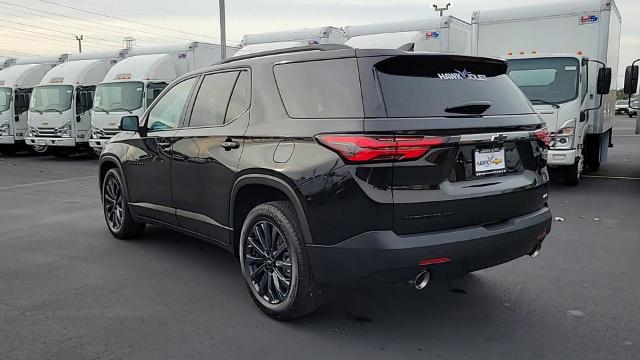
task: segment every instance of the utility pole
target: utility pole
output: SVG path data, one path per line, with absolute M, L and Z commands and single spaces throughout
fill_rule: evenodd
M 82 45 L 83 35 L 77 36 L 76 34 L 75 38 L 78 42 L 78 45 L 79 53 L 82 53 Z
M 219 0 L 220 25 L 221 43 L 221 60 L 227 59 L 226 58 L 226 35 L 225 12 L 225 0 Z
M 123 40 L 123 42 L 125 49 L 129 50 L 133 49 L 136 45 L 136 39 L 132 37 L 125 37 Z
M 445 7 L 440 7 L 436 4 L 433 4 L 434 11 L 439 12 L 441 18 L 443 15 L 444 11 L 448 11 L 450 6 L 451 6 L 451 3 L 447 3 Z

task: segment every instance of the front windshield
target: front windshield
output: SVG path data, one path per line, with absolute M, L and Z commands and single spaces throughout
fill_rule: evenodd
M 576 99 L 578 95 L 580 65 L 578 60 L 574 58 L 541 58 L 537 59 L 519 59 L 509 60 L 508 74 L 511 78 L 520 88 L 532 103 L 539 104 L 547 102 L 556 104 L 563 103 Z
M 124 111 L 130 111 L 138 109 L 142 106 L 144 84 L 141 82 L 118 82 L 116 83 L 111 83 L 99 84 L 96 89 L 94 100 L 94 111 L 99 112 Z
M 12 93 L 12 89 L 10 88 L 3 87 L 1 88 L 0 89 L 0 113 L 5 111 L 9 109 L 11 103 Z
M 73 93 L 73 86 L 65 85 L 48 85 L 44 86 L 39 86 L 34 89 L 31 99 L 29 110 L 32 112 L 60 112 L 65 111 L 71 108 Z

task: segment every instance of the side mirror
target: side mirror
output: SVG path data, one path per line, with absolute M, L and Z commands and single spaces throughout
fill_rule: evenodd
M 638 86 L 639 76 L 640 67 L 636 65 L 632 66 L 628 66 L 626 69 L 624 84 L 624 93 L 628 95 L 632 95 L 636 94 Z
M 599 68 L 597 83 L 597 95 L 605 95 L 610 93 L 610 91 L 612 80 L 612 69 L 607 67 Z
M 129 131 L 138 132 L 139 130 L 139 120 L 138 116 L 125 116 L 121 118 L 120 127 L 119 125 L 120 130 L 125 131 Z

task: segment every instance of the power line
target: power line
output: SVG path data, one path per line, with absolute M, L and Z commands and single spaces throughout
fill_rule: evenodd
M 18 25 L 26 26 L 30 27 L 58 33 L 74 36 L 75 36 L 75 33 L 72 33 L 54 29 L 49 28 L 40 26 L 27 24 L 19 22 L 12 21 L 10 20 L 0 19 L 0 21 L 5 22 L 6 22 Z M 117 44 L 119 44 L 120 43 L 115 41 L 94 37 L 92 38 L 102 41 L 109 42 Z
M 58 6 L 69 9 L 82 12 L 89 14 L 101 16 L 106 18 L 115 20 L 149 27 L 171 32 L 213 39 L 220 41 L 220 38 L 213 36 L 189 32 L 161 26 L 153 25 L 145 23 L 139 21 L 131 20 L 101 13 L 100 12 L 82 9 L 48 0 L 35 0 L 37 1 L 52 5 Z M 137 30 L 147 34 L 152 34 L 159 35 L 161 34 L 148 32 L 149 31 Z M 168 35 L 160 35 L 163 36 L 170 36 L 175 38 L 179 37 Z
M 37 56 L 39 56 L 38 54 L 34 54 L 25 52 L 20 52 L 4 49 L 0 48 L 0 53 L 10 54 L 19 55 Z
M 130 36 L 138 31 L 122 27 L 102 23 L 95 21 L 90 21 L 79 18 L 57 14 L 52 12 L 25 7 L 23 6 L 17 9 L 6 6 L 7 5 L 18 7 L 17 5 L 10 4 L 0 0 L 0 3 L 5 5 L 0 5 L 0 7 L 12 11 L 16 11 L 35 16 L 55 21 L 61 21 L 55 18 L 37 14 L 35 13 L 40 13 L 52 15 L 63 18 L 65 22 L 63 24 L 38 20 L 55 26 L 70 26 L 69 19 L 89 24 L 95 29 L 98 25 L 104 28 L 109 28 L 109 31 L 115 33 L 119 33 L 126 36 Z M 153 42 L 166 42 L 166 38 L 162 38 L 149 36 L 136 36 L 136 38 L 146 41 Z M 29 17 L 14 15 L 16 14 L 11 14 L 11 16 L 16 16 L 25 19 L 30 19 Z M 114 27 L 119 28 L 126 29 L 126 32 L 121 30 L 114 30 Z M 82 31 L 86 31 L 87 27 L 84 27 Z M 77 24 L 76 27 L 85 26 Z
M 48 0 L 37 0 L 37 1 L 66 8 L 95 15 L 102 16 L 108 18 L 125 22 L 135 23 L 136 24 L 159 29 L 196 36 L 213 38 L 219 40 L 219 38 L 206 35 L 188 32 L 183 31 L 171 28 L 158 26 L 132 20 L 125 19 L 116 17 L 111 15 L 104 14 L 96 11 L 87 10 L 78 8 Z
M 51 38 L 57 39 L 61 39 L 71 41 L 73 41 L 73 38 L 69 38 L 57 35 L 49 34 L 41 32 L 23 29 L 13 27 L 5 25 L 2 25 L 2 30 L 6 29 L 10 29 L 15 30 L 21 32 L 31 33 Z M 98 42 L 92 41 L 88 41 L 87 39 L 87 43 L 88 42 L 107 47 L 113 47 L 112 45 L 106 44 L 106 45 Z M 4 20 L 0 20 L 1 23 Z

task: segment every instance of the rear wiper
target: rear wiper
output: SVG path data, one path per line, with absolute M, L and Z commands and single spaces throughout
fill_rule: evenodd
M 558 109 L 561 107 L 556 103 L 540 99 L 534 99 L 530 100 L 531 103 L 536 102 L 537 102 L 553 106 L 554 108 Z
M 57 113 L 62 114 L 64 113 L 60 110 L 54 108 L 50 108 L 48 109 L 43 110 L 46 112 L 53 111 L 59 112 Z
M 94 110 L 106 113 L 108 115 L 109 115 L 109 111 L 106 110 L 100 107 L 96 106 L 94 106 Z
M 444 111 L 448 113 L 453 113 L 474 115 L 478 115 L 483 113 L 487 111 L 492 105 L 492 103 L 488 101 L 478 101 L 474 102 L 471 102 L 464 104 L 446 108 Z

